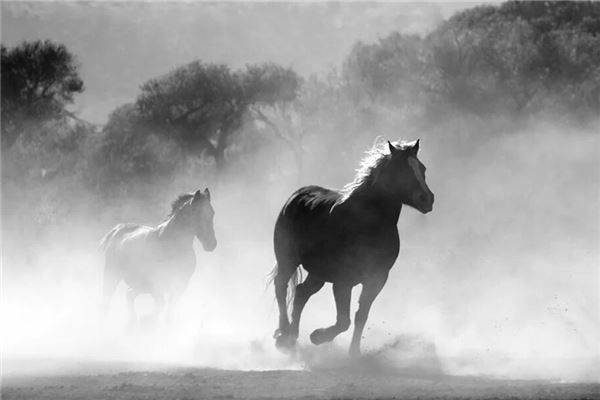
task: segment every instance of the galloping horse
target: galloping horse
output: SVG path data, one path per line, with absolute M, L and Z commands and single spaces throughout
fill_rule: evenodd
M 399 237 L 397 225 L 402 205 L 406 204 L 425 214 L 432 210 L 434 196 L 425 182 L 425 166 L 418 160 L 419 140 L 411 143 L 376 143 L 363 160 L 354 180 L 341 190 L 333 190 L 317 186 L 304 187 L 295 192 L 284 205 L 277 219 L 274 232 L 274 247 L 277 263 L 273 272 L 276 297 L 279 310 L 279 327 L 275 332 L 276 346 L 281 349 L 288 349 L 294 346 L 298 336 L 301 313 L 308 299 L 323 287 L 325 282 L 332 282 L 337 313 L 336 323 L 331 326 L 313 331 L 310 337 L 313 344 L 318 345 L 330 341 L 349 328 L 351 291 L 356 284 L 363 284 L 358 310 L 355 315 L 355 325 L 349 352 L 353 356 L 359 355 L 361 336 L 373 301 L 385 285 L 389 272 L 399 254 Z M 297 277 L 291 280 L 295 286 L 290 324 L 286 302 L 288 283 L 296 274 L 300 263 L 308 273 L 303 283 L 298 284 Z
M 135 321 L 134 301 L 137 295 L 147 293 L 153 297 L 155 303 L 154 318 L 158 317 L 164 308 L 168 297 L 167 319 L 171 316 L 177 301 L 185 289 L 195 269 L 196 263 L 193 247 L 194 235 L 198 238 L 206 251 L 213 251 L 217 245 L 213 224 L 214 211 L 211 205 L 209 189 L 204 190 L 180 195 L 172 204 L 172 210 L 167 219 L 156 227 L 151 227 L 130 223 L 117 225 L 105 235 L 101 242 L 101 248 L 105 250 L 106 256 L 104 275 L 103 300 L 103 312 L 107 312 L 111 298 L 119 282 L 123 279 L 128 287 L 127 298 L 131 323 Z

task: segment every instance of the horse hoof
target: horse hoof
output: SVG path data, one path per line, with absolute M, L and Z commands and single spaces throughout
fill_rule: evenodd
M 275 344 L 277 349 L 281 351 L 286 353 L 290 352 L 294 349 L 296 341 L 296 340 L 292 335 L 288 335 L 280 334 L 276 339 L 276 340 Z
M 329 341 L 326 337 L 325 333 L 326 333 L 324 329 L 317 329 L 310 334 L 310 338 L 311 342 L 315 345 L 319 345 Z
M 361 353 L 360 349 L 353 348 L 351 347 L 349 351 L 349 355 L 351 359 L 356 360 L 360 358 L 361 354 Z

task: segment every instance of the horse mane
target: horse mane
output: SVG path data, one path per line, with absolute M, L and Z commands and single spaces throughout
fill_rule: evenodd
M 341 196 L 337 203 L 340 204 L 346 201 L 354 193 L 372 185 L 376 182 L 381 172 L 386 166 L 391 157 L 389 147 L 386 140 L 378 136 L 371 148 L 367 150 L 358 167 L 354 178 L 352 182 L 346 184 L 340 191 Z M 391 143 L 398 149 L 403 150 L 407 147 L 408 143 L 403 141 L 396 141 Z
M 171 211 L 168 217 L 172 216 L 184 206 L 189 200 L 193 198 L 194 194 L 195 193 L 183 193 L 178 196 L 171 204 Z

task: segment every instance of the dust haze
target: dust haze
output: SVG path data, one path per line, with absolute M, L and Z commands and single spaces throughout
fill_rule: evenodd
M 378 136 L 392 140 L 421 138 L 420 160 L 427 166 L 427 183 L 437 197 L 433 212 L 425 216 L 405 205 L 398 224 L 402 249 L 387 284 L 373 306 L 363 337 L 364 365 L 420 374 L 468 375 L 570 381 L 595 381 L 600 367 L 600 232 L 599 197 L 600 165 L 599 121 L 580 125 L 541 113 L 512 125 L 495 117 L 473 118 L 455 111 L 448 123 L 432 126 L 413 122 L 386 108 L 379 112 L 373 125 L 351 141 L 346 133 L 328 127 L 344 125 L 344 115 L 330 115 L 318 135 L 305 137 L 301 174 L 293 161 L 294 154 L 280 142 L 263 136 L 257 146 L 246 139 L 256 131 L 256 125 L 247 121 L 238 134 L 230 158 L 250 147 L 249 155 L 234 161 L 217 180 L 211 162 L 184 164 L 171 177 L 132 184 L 129 197 L 99 199 L 97 193 L 66 178 L 49 183 L 3 183 L 2 346 L 4 373 L 32 373 L 60 368 L 61 360 L 97 360 L 184 365 L 246 370 L 342 368 L 352 331 L 341 334 L 333 343 L 316 348 L 307 339 L 311 331 L 335 321 L 335 308 L 329 283 L 309 301 L 302 316 L 298 349 L 294 356 L 276 351 L 272 337 L 278 321 L 273 286 L 266 286 L 268 275 L 275 263 L 271 240 L 276 216 L 289 195 L 301 185 L 312 184 L 340 188 L 351 180 L 362 156 Z M 156 226 L 166 217 L 177 194 L 210 187 L 215 214 L 216 250 L 208 254 L 195 239 L 197 268 L 170 324 L 127 329 L 125 287 L 121 284 L 112 300 L 108 319 L 100 319 L 100 301 L 104 256 L 98 249 L 99 239 L 118 222 L 134 222 Z M 81 103 L 86 115 L 116 106 L 114 98 L 134 99 L 140 81 L 108 100 L 93 92 Z M 296 64 L 276 43 L 262 58 Z M 153 312 L 152 298 L 140 295 L 135 305 L 140 315 Z M 190 48 L 173 57 L 172 67 L 193 60 L 198 54 Z M 325 74 L 332 61 L 326 60 L 320 66 L 304 66 L 304 72 Z M 424 28 L 413 29 L 421 33 L 446 15 L 437 9 Z M 118 84 L 95 74 L 93 86 Z M 353 37 L 338 55 L 342 59 L 354 41 L 367 38 Z M 233 51 L 241 60 L 224 60 L 235 64 L 255 61 Z M 166 65 L 147 73 L 147 78 L 169 71 Z M 360 288 L 354 288 L 351 316 L 355 312 Z M 53 360 L 50 367 L 26 360 Z M 345 10 L 356 18 L 363 10 Z M 43 223 L 46 228 L 40 233 L 34 227 Z M 93 121 L 102 121 L 106 118 L 96 114 Z M 5 154 L 3 164 L 14 160 Z

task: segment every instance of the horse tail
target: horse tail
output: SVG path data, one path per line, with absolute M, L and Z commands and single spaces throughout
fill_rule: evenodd
M 289 290 L 287 294 L 286 302 L 288 310 L 291 311 L 292 306 L 296 291 L 296 287 L 302 282 L 303 278 L 302 267 L 298 266 L 290 278 L 289 285 Z M 278 263 L 274 267 L 268 275 L 266 287 L 268 288 L 273 283 L 276 276 L 278 272 Z
M 127 223 L 125 224 L 119 224 L 112 228 L 108 233 L 104 235 L 100 241 L 99 246 L 99 251 L 106 251 L 112 243 L 114 239 L 117 235 L 127 233 L 132 231 L 136 229 L 139 225 L 132 223 Z

